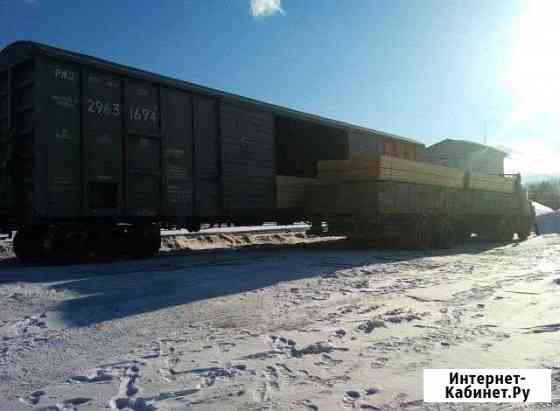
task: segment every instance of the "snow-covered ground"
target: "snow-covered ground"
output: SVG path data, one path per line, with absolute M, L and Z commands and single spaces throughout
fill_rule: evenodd
M 271 236 L 252 243 L 277 245 L 164 253 L 157 258 L 82 265 L 22 265 L 8 255 L 0 264 L 0 410 L 126 409 L 131 410 L 301 410 L 388 409 L 445 409 L 422 403 L 422 368 L 553 368 L 553 407 L 560 407 L 560 236 L 550 235 L 506 245 L 473 242 L 444 252 L 425 253 L 354 248 L 343 238 L 314 239 L 292 233 L 282 246 L 281 238 Z M 507 404 L 487 409 L 510 409 Z

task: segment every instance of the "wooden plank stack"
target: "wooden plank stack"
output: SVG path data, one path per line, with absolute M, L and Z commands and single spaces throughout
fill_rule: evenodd
M 507 193 L 509 194 L 514 192 L 516 180 L 512 178 L 503 177 L 498 175 L 492 175 L 474 172 L 471 172 L 470 175 L 469 188 L 473 190 L 489 191 L 496 192 Z
M 336 209 L 352 209 L 371 208 L 387 200 L 396 201 L 402 206 L 404 200 L 393 199 L 395 193 L 385 194 L 379 191 L 382 187 L 378 183 L 397 182 L 442 187 L 511 194 L 515 189 L 516 179 L 467 171 L 424 162 L 420 162 L 383 155 L 353 157 L 346 160 L 328 160 L 318 162 L 318 178 L 311 178 L 276 175 L 276 188 L 277 208 L 282 209 L 302 209 L 306 207 L 311 210 L 330 209 L 337 203 Z M 399 187 L 391 186 L 398 191 Z
M 437 186 L 506 193 L 513 193 L 515 189 L 515 179 L 496 175 L 492 175 L 475 172 L 469 172 L 468 186 L 464 187 L 466 174 L 464 170 L 457 169 L 425 162 L 420 162 L 383 155 L 353 157 L 347 160 L 336 160 L 322 161 L 318 163 L 319 177 L 321 183 L 335 183 L 345 181 L 389 181 L 432 185 Z
M 317 183 L 317 178 L 298 177 L 282 175 L 276 175 L 276 198 L 277 208 L 286 209 L 303 208 L 305 204 L 305 199 L 306 193 L 312 189 Z
M 462 188 L 464 183 L 464 171 L 434 164 L 419 162 L 383 155 L 355 158 L 347 160 L 335 160 L 318 162 L 319 179 L 324 183 L 348 181 L 390 181 L 432 185 L 456 188 Z

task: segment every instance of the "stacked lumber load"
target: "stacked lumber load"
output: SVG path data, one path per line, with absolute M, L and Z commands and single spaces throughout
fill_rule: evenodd
M 440 191 L 429 194 L 424 193 L 429 187 L 421 188 L 423 194 L 411 194 L 408 188 L 389 184 L 396 182 L 427 186 L 431 186 L 435 190 L 441 190 L 441 187 L 510 194 L 515 191 L 516 180 L 513 178 L 466 171 L 425 162 L 419 162 L 383 155 L 353 158 L 345 160 L 327 160 L 318 162 L 318 178 L 298 177 L 282 175 L 276 175 L 276 189 L 277 209 L 301 209 L 306 208 L 313 211 L 344 210 L 354 212 L 379 206 L 387 208 L 395 207 L 402 210 L 419 206 L 418 199 L 427 198 L 432 199 L 438 204 Z M 425 205 L 426 209 L 433 208 L 432 205 Z
M 428 163 L 420 162 L 382 155 L 354 158 L 346 160 L 336 160 L 322 161 L 318 163 L 318 178 L 325 183 L 333 183 L 345 181 L 389 181 L 431 185 L 456 188 L 463 188 L 465 172 L 461 170 Z
M 474 172 L 471 172 L 469 178 L 469 188 L 473 190 L 488 191 L 505 193 L 509 194 L 513 193 L 515 189 L 516 179 L 512 178 L 505 177 L 497 175 L 492 175 Z
M 306 193 L 312 190 L 317 183 L 317 178 L 298 177 L 282 175 L 276 175 L 276 200 L 277 208 L 284 209 L 303 208 L 305 204 Z

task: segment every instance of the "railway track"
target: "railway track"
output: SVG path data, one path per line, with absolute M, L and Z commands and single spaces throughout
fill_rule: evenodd
M 233 235 L 256 234 L 271 234 L 283 232 L 290 232 L 294 233 L 305 232 L 310 229 L 310 226 L 306 224 L 283 225 L 279 226 L 270 224 L 259 226 L 221 227 L 204 228 L 197 232 L 190 232 L 187 230 L 161 230 L 161 238 L 182 236 L 181 237 L 195 238 L 206 235 L 215 235 L 224 234 Z M 2 234 L 0 240 L 10 242 L 13 240 Z

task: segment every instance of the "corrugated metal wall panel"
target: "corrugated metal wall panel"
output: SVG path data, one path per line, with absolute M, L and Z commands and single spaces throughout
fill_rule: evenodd
M 36 185 L 41 185 L 37 178 L 46 178 L 47 198 L 47 210 L 49 218 L 77 217 L 81 210 L 81 126 L 80 84 L 81 78 L 79 67 L 51 60 L 39 60 L 37 68 L 38 91 L 40 110 L 37 117 L 37 125 L 40 132 L 35 151 L 36 159 L 43 157 L 40 162 L 46 159 L 47 165 L 46 176 L 39 176 L 36 172 Z M 44 206 L 39 199 L 39 208 L 44 210 Z M 35 193 L 40 187 L 36 187 Z M 37 199 L 45 197 L 37 196 Z
M 153 216 L 161 214 L 161 146 L 160 123 L 159 90 L 157 86 L 146 82 L 133 81 L 126 79 L 124 92 L 125 98 L 124 110 L 125 114 L 126 139 L 125 143 L 126 191 L 126 202 L 127 214 L 133 216 Z
M 220 189 L 220 158 L 217 101 L 213 99 L 201 96 L 195 96 L 193 101 L 194 141 L 195 212 L 199 216 L 216 216 L 222 213 L 221 206 Z
M 163 204 L 165 216 L 190 216 L 193 212 L 193 141 L 192 96 L 186 92 L 170 89 L 162 89 L 162 115 L 164 135 L 163 142 L 163 155 L 165 182 Z
M 122 212 L 123 202 L 122 166 L 123 158 L 122 148 L 123 144 L 123 106 L 122 102 L 123 86 L 121 79 L 108 73 L 93 70 L 86 68 L 84 72 L 82 95 L 82 129 L 84 164 L 83 168 L 85 175 L 82 180 L 85 191 L 83 206 L 85 215 L 117 215 Z
M 129 173 L 149 174 L 157 174 L 160 168 L 160 140 L 137 135 L 129 135 L 128 142 L 128 169 Z
M 158 90 L 157 86 L 149 83 L 131 80 L 126 80 L 125 97 L 126 108 L 125 125 L 128 133 L 147 135 L 155 135 L 159 136 L 159 103 Z
M 159 214 L 160 204 L 160 177 L 158 176 L 138 174 L 139 175 L 129 174 L 129 178 L 127 184 L 127 206 L 131 216 L 154 216 Z
M 257 214 L 272 210 L 274 202 L 274 120 L 271 114 L 254 111 L 222 103 L 220 114 L 223 198 L 225 212 L 230 215 L 239 214 Z
M 39 109 L 42 99 L 40 92 L 41 87 L 38 80 L 40 76 L 38 64 L 32 58 L 11 67 L 11 126 L 14 132 L 13 138 L 12 173 L 14 178 L 12 184 L 15 207 L 13 210 L 17 220 L 27 222 L 33 222 L 33 217 L 37 215 L 46 216 L 48 205 L 48 190 L 46 153 L 48 149 L 46 138 L 40 139 L 36 138 L 44 119 L 48 114 Z

